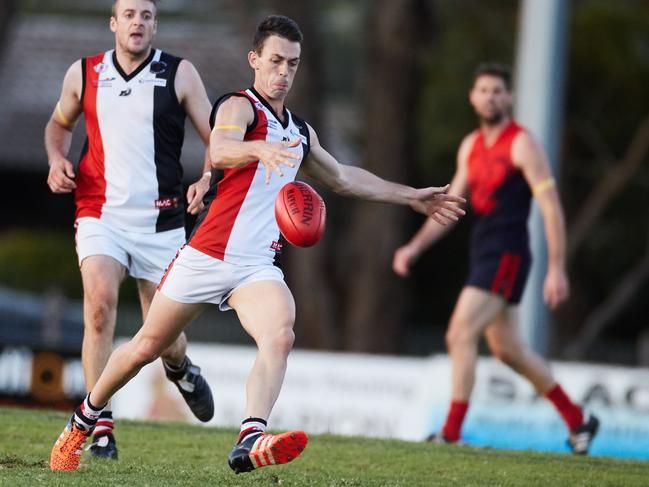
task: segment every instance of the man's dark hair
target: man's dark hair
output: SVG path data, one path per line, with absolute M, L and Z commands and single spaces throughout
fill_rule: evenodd
M 504 64 L 492 62 L 479 64 L 473 74 L 473 86 L 478 78 L 485 75 L 497 77 L 503 80 L 507 91 L 511 91 L 512 78 L 510 66 Z
M 281 37 L 293 42 L 298 42 L 301 46 L 304 38 L 298 25 L 295 21 L 288 17 L 280 15 L 269 15 L 258 26 L 253 41 L 253 49 L 257 54 L 261 54 L 264 43 L 267 38 L 273 35 Z
M 119 0 L 113 0 L 112 11 L 112 16 L 115 17 L 116 17 L 117 13 L 116 7 Z M 154 4 L 154 5 L 157 9 L 158 4 L 160 0 L 147 0 Z

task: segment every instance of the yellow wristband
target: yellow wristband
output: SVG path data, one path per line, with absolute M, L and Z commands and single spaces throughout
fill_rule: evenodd
M 56 112 L 59 118 L 59 121 L 63 123 L 63 125 L 64 125 L 69 128 L 74 126 L 74 123 L 69 121 L 67 117 L 64 115 L 60 106 L 60 101 L 58 101 L 56 107 Z
M 535 185 L 532 189 L 532 194 L 537 195 L 544 191 L 553 187 L 555 187 L 555 180 L 552 178 L 548 178 Z
M 245 135 L 246 131 L 241 127 L 237 125 L 218 125 L 213 128 L 216 130 L 227 130 L 231 129 L 238 130 Z

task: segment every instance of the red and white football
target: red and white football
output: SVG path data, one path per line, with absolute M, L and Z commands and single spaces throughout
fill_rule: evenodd
M 315 245 L 321 238 L 325 230 L 326 210 L 324 202 L 318 193 L 309 185 L 300 181 L 294 181 L 283 186 L 276 199 L 275 206 L 275 216 L 281 233 L 288 242 L 295 246 L 306 247 Z

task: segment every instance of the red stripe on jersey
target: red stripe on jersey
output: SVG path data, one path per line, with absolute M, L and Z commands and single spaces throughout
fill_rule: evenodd
M 251 185 L 260 161 L 256 161 L 240 168 L 225 169 L 223 179 L 217 184 L 216 197 L 212 202 L 205 219 L 188 244 L 192 247 L 204 253 L 220 260 L 224 259 L 229 239 L 237 217 Z M 266 140 L 268 131 L 267 126 L 267 118 L 263 110 L 257 110 L 258 122 L 255 128 L 244 136 L 244 141 L 261 140 Z
M 76 178 L 77 188 L 75 192 L 76 210 L 75 218 L 88 217 L 101 217 L 102 207 L 106 200 L 105 157 L 97 113 L 97 95 L 102 69 L 94 67 L 101 65 L 104 57 L 104 52 L 91 57 L 86 58 L 85 69 L 85 78 L 83 109 L 88 140 L 87 150 L 80 162 Z

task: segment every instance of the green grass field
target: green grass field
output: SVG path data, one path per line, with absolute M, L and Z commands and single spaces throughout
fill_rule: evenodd
M 234 475 L 227 465 L 226 459 L 235 437 L 235 431 L 168 423 L 118 422 L 117 433 L 120 461 L 94 461 L 85 453 L 79 472 L 53 473 L 48 468 L 49 450 L 69 416 L 58 412 L 0 408 L 0 486 L 60 485 L 83 486 L 158 486 L 177 485 L 244 486 L 248 485 L 315 486 L 434 486 L 649 486 L 649 463 L 597 458 L 583 458 L 566 455 L 497 450 L 322 435 L 314 435 L 302 456 L 289 465 L 265 468 L 246 474 Z

